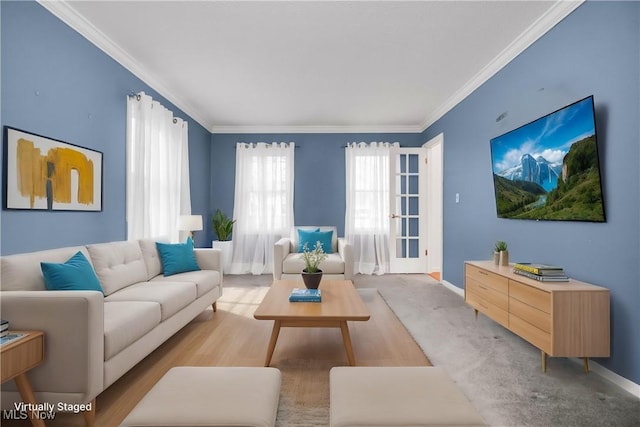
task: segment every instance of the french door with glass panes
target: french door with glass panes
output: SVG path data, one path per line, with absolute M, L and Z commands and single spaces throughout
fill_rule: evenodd
M 391 273 L 427 273 L 426 233 L 425 181 L 426 173 L 426 154 L 424 148 L 398 148 L 392 149 L 390 160 L 390 182 L 389 249 L 390 260 L 389 267 Z

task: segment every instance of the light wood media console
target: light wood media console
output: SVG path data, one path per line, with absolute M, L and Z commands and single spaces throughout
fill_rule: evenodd
M 476 318 L 479 311 L 541 350 L 542 370 L 546 373 L 546 356 L 583 358 L 585 372 L 588 372 L 588 357 L 610 357 L 610 297 L 608 289 L 571 279 L 567 282 L 542 282 L 515 274 L 512 266 L 497 266 L 491 261 L 465 261 L 465 302 L 474 308 Z

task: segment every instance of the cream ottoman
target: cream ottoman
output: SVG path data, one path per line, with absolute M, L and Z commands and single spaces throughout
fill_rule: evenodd
M 330 372 L 330 427 L 431 426 L 486 426 L 485 422 L 455 384 L 441 368 L 433 367 L 333 367 Z
M 166 373 L 150 391 L 143 398 L 122 423 L 120 427 L 163 426 L 219 426 L 274 427 L 278 406 L 281 381 L 280 371 L 275 368 L 253 367 L 174 367 Z

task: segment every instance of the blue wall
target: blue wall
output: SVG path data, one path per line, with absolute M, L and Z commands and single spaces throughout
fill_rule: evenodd
M 610 288 L 611 293 L 612 357 L 597 362 L 640 384 L 640 178 L 638 165 L 640 161 L 640 2 L 587 2 L 424 132 L 423 140 L 444 132 L 444 279 L 460 287 L 463 283 L 463 261 L 470 259 L 488 259 L 495 240 L 508 241 L 512 261 L 531 261 L 562 265 L 571 277 Z M 489 145 L 490 139 L 593 93 L 596 105 L 596 125 L 602 171 L 607 223 L 567 222 L 544 222 L 498 219 L 496 214 Z M 495 122 L 502 112 L 508 112 L 504 120 Z M 455 193 L 460 193 L 460 203 L 455 205 Z
M 189 135 L 192 199 L 192 212 L 206 214 L 209 206 L 209 181 L 210 133 L 88 41 L 63 23 L 35 2 L 9 2 L 1 1 L 1 45 L 2 125 L 7 125 L 103 152 L 103 212 L 50 212 L 1 210 L 1 254 L 10 254 L 57 247 L 126 239 L 125 206 L 125 157 L 126 95 L 131 92 L 144 91 L 189 122 Z M 196 236 L 196 245 L 205 245 L 205 233 L 199 232 Z
M 310 134 L 212 134 L 211 173 L 211 207 L 212 213 L 218 208 L 231 217 L 233 211 L 235 178 L 235 147 L 237 142 L 296 142 L 294 166 L 294 212 L 296 225 L 336 225 L 340 236 L 344 236 L 344 220 L 346 200 L 345 191 L 345 155 L 344 148 L 348 142 L 364 142 L 379 141 L 398 142 L 405 147 L 418 146 L 424 143 L 420 134 Z

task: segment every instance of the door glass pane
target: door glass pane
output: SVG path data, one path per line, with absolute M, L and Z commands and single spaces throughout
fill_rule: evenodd
M 412 215 L 417 215 L 419 214 L 419 210 L 418 197 L 409 197 L 409 214 Z
M 409 181 L 409 194 L 417 195 L 419 193 L 418 189 L 419 183 L 419 177 L 415 175 L 412 175 L 408 177 Z
M 407 256 L 406 239 L 396 239 L 396 257 L 399 258 L 406 258 Z
M 409 221 L 409 228 L 407 236 L 416 237 L 420 236 L 419 235 L 419 222 L 418 218 L 410 218 Z
M 407 169 L 407 155 L 401 154 L 399 157 L 400 168 L 399 169 L 401 173 L 403 173 L 407 172 L 406 167 Z
M 408 177 L 405 175 L 401 175 L 398 177 L 401 181 L 400 194 L 407 194 L 407 181 Z
M 419 171 L 419 155 L 415 154 L 411 154 L 410 156 L 409 154 L 409 172 L 414 173 L 418 173 Z
M 418 239 L 410 239 L 408 243 L 409 243 L 409 258 L 419 258 L 419 243 Z
M 407 218 L 402 218 L 401 221 L 401 231 L 400 236 L 402 236 L 403 237 L 408 235 L 407 232 Z

